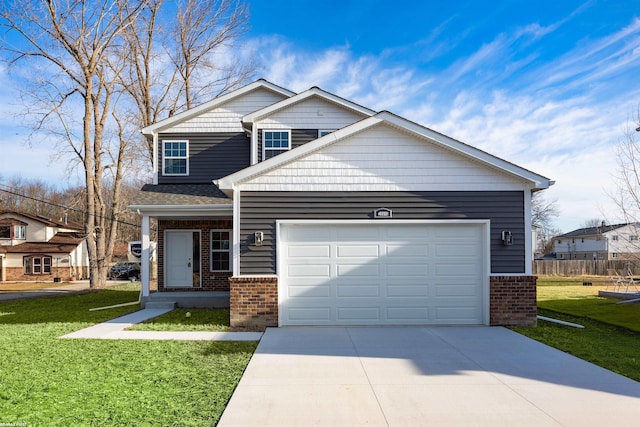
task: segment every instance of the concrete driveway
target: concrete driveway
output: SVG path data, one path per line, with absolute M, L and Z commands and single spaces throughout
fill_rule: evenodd
M 354 328 L 289 327 L 267 329 L 218 426 L 493 426 L 637 426 L 640 422 L 640 384 L 500 327 L 370 327 Z

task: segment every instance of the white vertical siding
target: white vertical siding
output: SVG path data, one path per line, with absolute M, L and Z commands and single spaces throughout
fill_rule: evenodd
M 428 141 L 406 134 L 388 126 L 380 125 L 325 147 L 320 150 L 242 183 L 241 188 L 246 191 L 444 191 L 523 190 L 526 184 L 510 176 L 432 144 Z
M 243 132 L 241 118 L 245 115 L 263 108 L 267 106 L 285 99 L 284 95 L 277 94 L 263 88 L 260 88 L 223 104 L 217 107 L 162 131 L 163 133 L 208 132 Z

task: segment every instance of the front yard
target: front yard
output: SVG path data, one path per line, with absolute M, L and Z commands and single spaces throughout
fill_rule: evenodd
M 90 308 L 135 301 L 139 290 L 133 285 L 125 285 L 117 288 L 80 295 L 0 303 L 0 345 L 3 355 L 0 359 L 0 422 L 30 425 L 165 425 L 196 426 L 216 424 L 256 347 L 256 343 L 81 340 L 59 339 L 61 335 L 137 310 L 136 305 L 91 313 Z
M 537 328 L 512 328 L 517 332 L 640 382 L 640 303 L 617 304 L 618 300 L 597 297 L 598 290 L 606 288 L 606 281 L 602 278 L 562 278 L 541 276 L 538 281 L 538 314 L 544 316 L 583 325 L 585 329 L 578 329 L 540 320 Z M 583 281 L 592 282 L 593 286 L 582 286 Z

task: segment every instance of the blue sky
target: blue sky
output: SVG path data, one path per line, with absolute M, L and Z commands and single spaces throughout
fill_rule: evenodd
M 298 92 L 315 85 L 376 110 L 388 110 L 558 181 L 545 195 L 556 200 L 561 212 L 555 223 L 564 233 L 579 227 L 587 220 L 605 217 L 610 223 L 622 220 L 607 193 L 614 191 L 616 167 L 615 149 L 640 103 L 640 1 L 395 1 L 367 0 L 315 1 L 255 0 L 250 3 L 252 28 L 244 39 L 243 54 L 253 56 L 259 68 L 255 75 Z M 21 134 L 6 137 L 0 159 L 0 174 L 6 178 L 14 174 L 64 180 L 63 175 L 50 160 L 51 147 L 39 145 L 30 153 L 21 142 Z M 13 97 L 10 85 L 0 87 L 0 99 Z M 8 120 L 4 119 L 1 127 L 7 132 Z M 0 110 L 6 118 L 7 106 Z

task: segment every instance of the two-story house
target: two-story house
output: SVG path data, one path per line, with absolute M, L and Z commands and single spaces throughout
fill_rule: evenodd
M 0 281 L 50 281 L 55 279 L 64 280 L 87 277 L 89 264 L 86 244 L 81 225 L 52 219 L 42 216 L 7 211 L 0 213 Z
M 531 193 L 550 187 L 552 180 L 389 112 L 377 112 L 315 87 L 298 94 L 261 79 L 202 105 L 142 129 L 143 134 L 154 143 L 154 182 L 143 187 L 130 207 L 142 216 L 142 277 L 144 302 L 153 301 L 153 297 L 179 291 L 197 292 L 200 298 L 224 295 L 230 306 L 232 327 L 260 328 L 283 325 L 519 324 L 536 324 L 535 278 L 532 274 Z M 158 291 L 150 295 L 148 254 L 150 218 L 158 219 Z
M 637 259 L 640 254 L 640 224 L 625 224 L 607 225 L 603 222 L 600 226 L 581 228 L 553 238 L 553 250 L 558 260 L 619 260 Z

